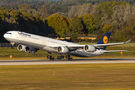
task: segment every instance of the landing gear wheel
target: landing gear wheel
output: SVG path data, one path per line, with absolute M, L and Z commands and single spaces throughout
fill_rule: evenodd
M 69 54 L 68 57 L 67 55 L 68 61 L 72 61 L 73 60 L 72 56 L 71 58 Z
M 48 60 L 50 57 L 48 54 L 47 56 Z
M 53 58 L 55 57 L 50 56 L 49 60 L 50 58 L 50 61 L 55 59 Z
M 68 56 L 66 54 L 66 59 L 68 59 Z
M 52 57 L 51 53 L 47 52 L 50 54 L 48 55 L 47 56 L 47 57 L 50 61 L 55 59 L 53 58 L 55 57 Z
M 61 57 L 59 56 L 56 58 L 59 60 L 61 60 Z
M 14 50 L 14 47 L 15 43 L 11 42 L 10 42 L 12 50 L 13 48 Z
M 68 60 L 68 61 L 72 61 L 73 59 L 71 56 Z
M 74 58 L 70 57 L 70 61 L 74 60 L 72 59 Z
M 52 60 L 54 60 L 54 57 L 52 57 Z
M 63 59 L 64 59 L 64 56 L 63 55 L 59 56 Z

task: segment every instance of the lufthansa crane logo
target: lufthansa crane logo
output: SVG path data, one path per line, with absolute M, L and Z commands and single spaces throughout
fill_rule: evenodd
M 108 43 L 108 38 L 109 37 L 105 36 L 103 38 L 103 43 L 106 44 Z

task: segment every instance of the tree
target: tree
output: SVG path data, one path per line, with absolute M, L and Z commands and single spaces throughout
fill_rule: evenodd
M 83 34 L 83 29 L 84 29 L 80 18 L 76 16 L 74 17 L 73 18 L 71 22 L 70 29 L 70 30 L 72 33 L 76 33 L 78 35 L 79 34 Z
M 47 5 L 43 5 L 39 7 L 37 11 L 38 11 L 38 12 L 44 19 L 48 17 L 50 13 L 47 7 L 45 6 Z
M 102 28 L 104 24 L 105 26 L 105 23 L 110 23 L 110 25 L 112 21 L 113 22 L 113 26 L 118 27 L 119 25 L 118 26 L 116 25 L 118 21 L 119 24 L 119 21 L 123 20 L 123 16 L 122 18 L 123 14 L 124 10 L 125 12 L 125 9 L 120 9 L 127 4 L 125 3 L 127 2 L 120 2 L 114 1 L 112 2 L 106 2 L 100 3 L 95 9 L 95 13 L 94 11 L 93 15 L 95 19 L 96 29 L 100 32 L 101 31 L 102 33 Z M 119 7 L 121 4 L 121 8 Z M 113 12 L 118 11 L 115 13 Z M 122 13 L 122 14 L 118 14 L 121 13 Z M 119 16 L 119 20 L 118 18 Z
M 22 9 L 26 11 L 26 10 L 30 9 L 30 5 L 26 4 L 22 4 L 18 6 L 19 10 L 23 10 Z
M 87 29 L 88 33 L 89 34 L 94 32 L 96 27 L 94 17 L 90 14 L 85 14 L 87 15 L 83 15 L 80 17 L 82 21 L 85 28 L 86 28 L 85 32 L 87 35 L 86 31 Z
M 62 37 L 66 37 L 65 36 L 67 33 L 69 29 L 68 28 L 68 24 L 66 20 L 67 19 L 63 19 L 65 18 L 63 17 L 58 14 L 54 14 L 50 16 L 47 18 L 47 23 L 50 28 L 51 30 L 51 28 L 54 29 L 57 34 Z
M 0 24 L 3 20 L 4 22 L 4 17 L 5 17 L 0 9 Z
M 70 8 L 72 9 L 69 9 L 68 15 L 69 19 L 71 19 L 75 16 L 76 16 L 80 17 L 81 15 L 85 15 L 89 13 L 89 14 L 93 14 L 95 11 L 95 7 L 98 5 L 92 5 L 91 3 L 87 3 L 86 5 L 86 3 L 82 5 L 74 5 Z
M 116 39 L 116 40 L 121 41 L 125 41 L 131 38 L 133 34 L 132 35 L 132 30 L 128 27 L 124 28 L 122 30 L 122 28 L 118 30 L 116 30 L 114 35 Z
M 102 29 L 102 30 L 105 34 L 107 31 L 112 32 L 113 32 L 113 29 L 110 24 L 106 23 Z
M 132 32 L 135 36 L 135 16 L 134 16 L 132 17 L 131 17 L 127 23 L 127 26 L 134 31 Z

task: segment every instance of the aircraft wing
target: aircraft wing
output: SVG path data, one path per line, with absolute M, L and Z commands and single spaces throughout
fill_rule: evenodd
M 54 47 L 64 46 L 69 47 L 81 47 L 85 45 L 49 45 L 47 46 Z
M 84 48 L 85 46 L 86 45 L 81 45 L 77 44 L 79 45 L 49 45 L 49 47 L 55 48 L 62 47 L 66 47 L 71 51 L 76 50 L 80 48 Z
M 93 46 L 97 48 L 103 47 L 106 46 L 110 46 L 123 44 L 128 43 L 132 40 L 129 40 L 125 42 L 116 43 L 104 44 L 94 44 Z M 87 45 L 82 45 L 76 44 L 78 45 L 49 45 L 50 47 L 54 47 L 54 48 L 62 46 L 69 48 L 83 48 Z

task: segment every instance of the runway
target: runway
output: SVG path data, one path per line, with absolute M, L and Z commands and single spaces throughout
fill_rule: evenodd
M 42 60 L 44 59 L 36 60 L 0 60 L 0 65 L 49 65 L 64 64 L 106 64 L 121 63 L 135 63 L 135 58 L 94 58 L 92 59 L 74 59 L 73 61 L 69 61 L 62 59 L 64 60 L 57 60 L 51 61 L 47 59 L 46 59 Z

